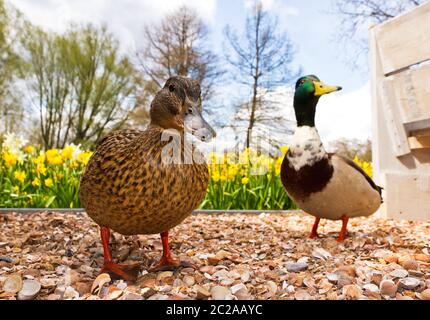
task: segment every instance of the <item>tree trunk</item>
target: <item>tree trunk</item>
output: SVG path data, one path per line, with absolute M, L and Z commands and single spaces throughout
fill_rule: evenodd
M 258 78 L 255 78 L 254 84 L 253 87 L 253 94 L 251 108 L 251 112 L 249 120 L 248 131 L 247 129 L 246 147 L 248 148 L 250 147 L 251 141 L 252 130 L 254 126 L 255 120 L 255 114 L 257 106 L 258 83 Z
M 251 143 L 252 131 L 255 121 L 255 114 L 257 105 L 258 84 L 260 75 L 260 68 L 259 64 L 260 60 L 260 49 L 259 45 L 260 41 L 259 36 L 261 16 L 261 12 L 258 12 L 256 17 L 255 30 L 255 72 L 253 78 L 254 78 L 253 87 L 253 92 L 251 110 L 248 127 L 246 143 L 246 147 L 249 148 Z

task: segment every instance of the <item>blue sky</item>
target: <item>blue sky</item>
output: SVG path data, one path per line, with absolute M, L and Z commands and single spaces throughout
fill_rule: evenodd
M 331 140 L 341 137 L 365 139 L 370 136 L 370 96 L 366 60 L 364 56 L 361 71 L 353 70 L 345 63 L 346 55 L 333 39 L 334 33 L 339 26 L 339 17 L 329 13 L 333 0 L 261 0 L 270 14 L 278 14 L 281 30 L 288 33 L 297 51 L 294 62 L 295 66 L 301 66 L 304 74 L 315 74 L 328 84 L 341 85 L 344 89 L 340 92 L 321 99 L 316 121 L 323 138 Z M 253 0 L 84 0 L 10 0 L 12 4 L 19 8 L 33 23 L 53 31 L 60 32 L 67 28 L 70 22 L 81 23 L 105 23 L 120 41 L 125 51 L 132 53 L 144 43 L 142 30 L 146 23 L 157 22 L 166 14 L 183 4 L 193 7 L 208 25 L 211 31 L 211 44 L 214 50 L 222 56 L 224 36 L 223 29 L 228 24 L 240 32 L 244 29 L 246 11 Z M 292 101 L 282 101 L 282 105 L 291 108 Z M 334 118 L 337 122 L 336 127 L 332 126 Z
M 367 70 L 363 71 L 352 70 L 345 62 L 346 57 L 340 46 L 336 43 L 334 34 L 339 25 L 339 17 L 335 14 L 329 14 L 333 11 L 330 5 L 333 1 L 327 0 L 320 1 L 316 0 L 299 1 L 295 0 L 270 1 L 272 7 L 271 13 L 277 13 L 281 28 L 288 33 L 297 51 L 294 62 L 302 67 L 305 74 L 316 74 L 326 82 L 342 85 L 345 92 L 353 91 L 361 87 L 368 81 Z M 244 1 L 219 0 L 217 4 L 216 17 L 216 24 L 212 26 L 213 30 L 214 44 L 223 43 L 223 29 L 226 24 L 230 24 L 238 31 L 243 31 L 246 14 Z M 366 63 L 363 58 L 362 64 Z

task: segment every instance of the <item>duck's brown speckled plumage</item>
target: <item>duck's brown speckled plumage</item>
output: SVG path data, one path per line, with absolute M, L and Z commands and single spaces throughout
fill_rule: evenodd
M 180 164 L 165 164 L 161 158 L 161 151 L 168 141 L 161 141 L 162 128 L 155 126 L 151 126 L 144 131 L 136 130 L 122 130 L 111 133 L 103 139 L 92 156 L 81 179 L 80 198 L 89 216 L 101 226 L 108 227 L 124 235 L 139 234 L 152 234 L 162 232 L 176 226 L 195 210 L 203 199 L 206 191 L 209 177 L 206 163 Z M 198 154 L 198 149 L 193 151 Z
M 124 235 L 164 233 L 181 222 L 196 209 L 203 199 L 207 188 L 209 178 L 207 165 L 202 154 L 189 143 L 184 143 L 185 124 L 189 125 L 192 133 L 197 135 L 201 140 L 212 137 L 216 134 L 201 116 L 201 91 L 198 81 L 179 76 L 167 79 L 165 86 L 155 95 L 151 105 L 150 114 L 151 122 L 146 130 L 120 130 L 109 134 L 100 142 L 91 158 L 85 171 L 81 178 L 80 189 L 81 201 L 89 216 L 103 228 L 109 228 Z M 171 157 L 182 153 L 181 161 L 165 162 L 165 146 Z M 169 136 L 175 135 L 174 139 L 162 137 L 165 132 L 170 132 Z M 192 162 L 183 155 L 193 154 Z M 173 143 L 177 145 L 172 150 Z

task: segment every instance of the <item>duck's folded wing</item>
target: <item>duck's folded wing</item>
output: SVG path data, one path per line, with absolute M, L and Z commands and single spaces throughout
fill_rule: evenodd
M 375 189 L 381 196 L 382 194 L 382 190 L 383 188 L 375 184 L 371 177 L 369 177 L 365 171 L 353 161 L 350 159 L 335 153 L 329 153 L 329 158 L 336 157 L 338 158 L 354 169 L 361 173 L 366 179 L 373 189 Z

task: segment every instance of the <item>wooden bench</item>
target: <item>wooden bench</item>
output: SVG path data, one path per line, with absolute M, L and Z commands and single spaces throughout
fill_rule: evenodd
M 381 216 L 391 218 L 417 220 L 430 220 L 430 1 L 408 12 L 369 29 L 372 100 L 372 145 L 374 176 L 375 181 L 384 188 L 384 203 L 379 212 Z

